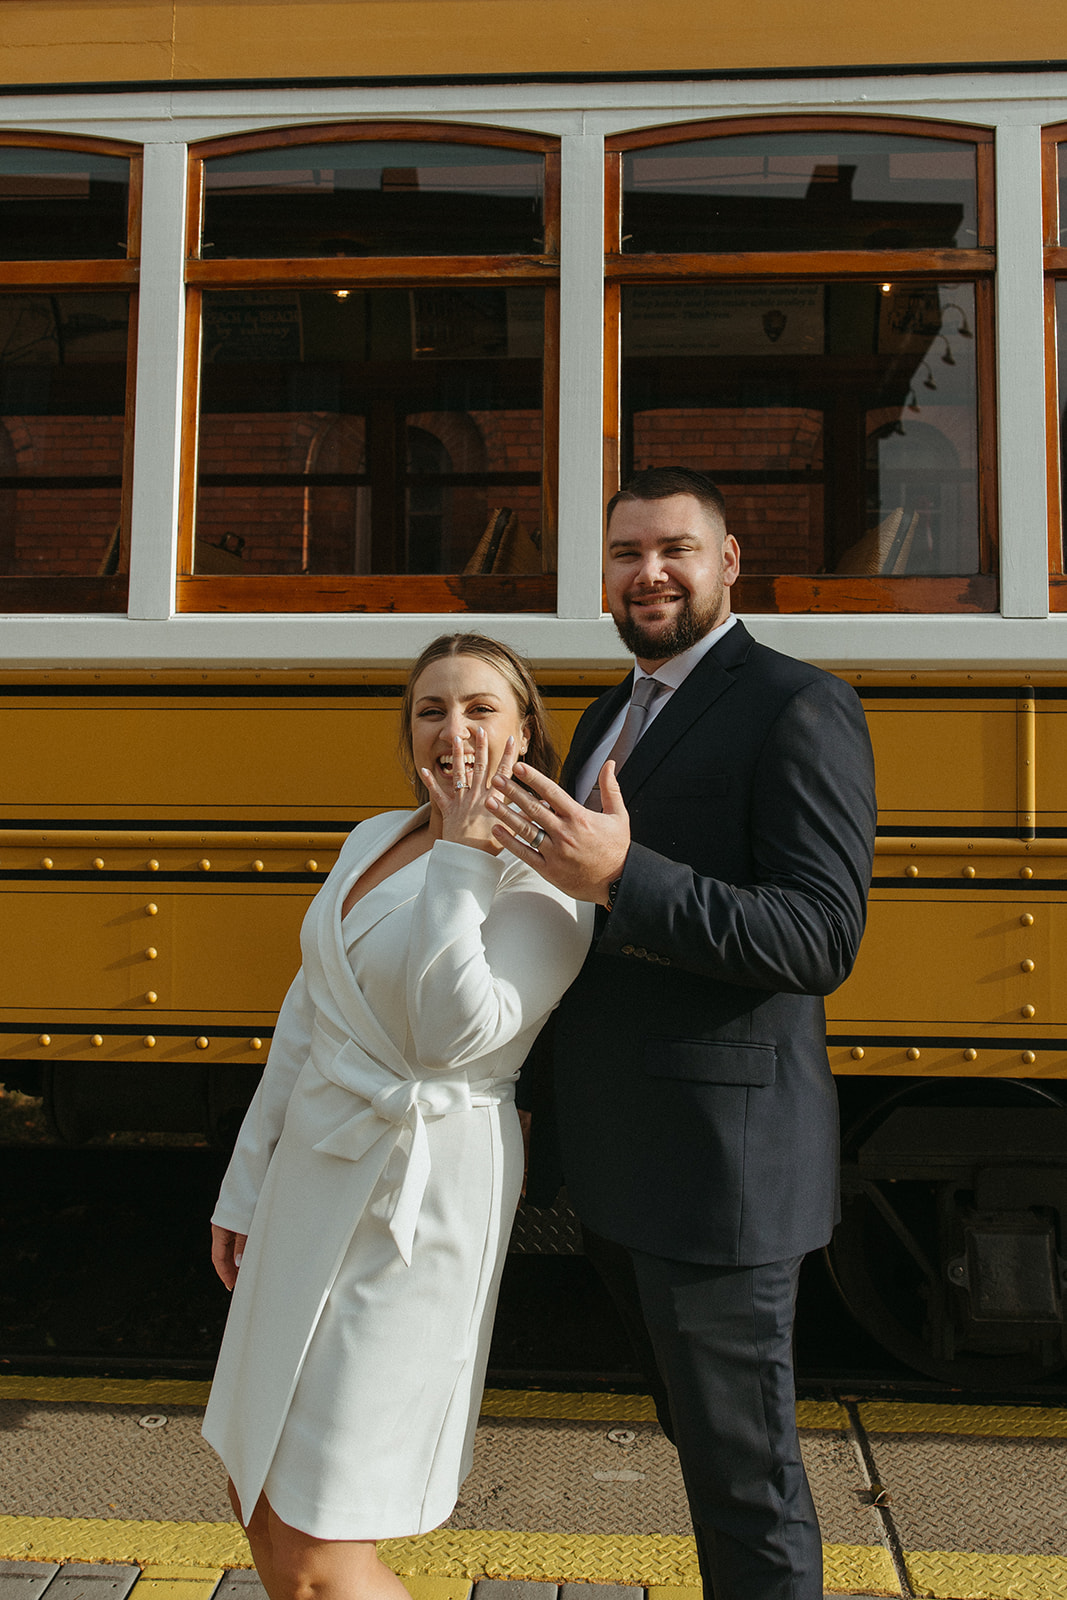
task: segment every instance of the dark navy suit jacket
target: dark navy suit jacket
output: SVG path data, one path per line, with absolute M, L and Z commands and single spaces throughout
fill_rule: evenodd
M 554 1120 L 571 1205 L 592 1230 L 629 1247 L 682 1260 L 749 1266 L 801 1254 L 826 1242 L 837 1213 L 837 1102 L 827 1059 L 823 999 L 849 975 L 861 940 L 872 865 L 875 803 L 871 748 L 861 705 L 853 689 L 825 672 L 759 645 L 739 621 L 696 667 L 653 722 L 619 775 L 633 838 L 612 913 L 599 912 L 592 950 L 555 1016 L 554 1112 L 534 1135 L 544 1137 Z M 576 731 L 562 780 L 568 786 L 630 693 L 629 678 L 589 706 Z

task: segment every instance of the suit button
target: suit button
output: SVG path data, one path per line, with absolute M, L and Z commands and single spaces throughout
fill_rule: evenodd
M 637 947 L 633 953 L 639 958 L 646 959 L 647 953 L 644 947 Z
M 628 956 L 633 955 L 636 953 L 632 945 L 626 945 L 622 947 L 622 953 Z

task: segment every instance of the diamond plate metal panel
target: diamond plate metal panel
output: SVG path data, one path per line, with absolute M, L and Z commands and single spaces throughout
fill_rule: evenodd
M 560 1199 L 550 1208 L 521 1204 L 516 1212 L 508 1248 L 510 1252 L 521 1254 L 560 1254 L 571 1255 L 584 1253 L 578 1219 L 564 1200 Z
M 1053 1439 L 955 1437 L 950 1435 L 890 1435 L 869 1434 L 879 1479 L 890 1495 L 891 1512 L 905 1552 L 955 1550 L 973 1553 L 1060 1555 L 1067 1549 L 1067 1442 Z
M 193 1522 L 231 1522 L 233 1514 L 226 1494 L 226 1473 L 200 1433 L 202 1410 L 188 1406 L 160 1412 L 158 1399 L 135 1406 L 105 1406 L 77 1403 L 0 1400 L 0 1479 L 6 1486 L 4 1512 L 12 1515 L 86 1517 L 113 1520 L 162 1519 Z M 166 1415 L 165 1425 L 147 1428 L 138 1424 L 145 1415 Z

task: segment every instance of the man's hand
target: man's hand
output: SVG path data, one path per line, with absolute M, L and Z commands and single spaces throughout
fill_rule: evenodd
M 614 762 L 608 761 L 601 770 L 599 782 L 603 813 L 587 810 L 557 785 L 525 763 L 516 764 L 513 780 L 497 774 L 492 781 L 493 793 L 485 804 L 497 819 L 492 831 L 495 839 L 537 870 L 546 880 L 577 899 L 606 905 L 608 888 L 622 873 L 630 843 L 629 819 L 615 775 Z M 521 817 L 510 807 L 518 806 Z

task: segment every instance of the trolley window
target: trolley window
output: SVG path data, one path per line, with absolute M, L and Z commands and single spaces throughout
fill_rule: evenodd
M 0 608 L 10 611 L 124 611 L 128 584 L 128 487 L 134 286 L 136 282 L 139 159 L 126 147 L 95 141 L 71 142 L 0 134 Z
M 205 220 L 192 228 L 190 259 L 190 366 L 199 382 L 190 386 L 179 603 L 182 610 L 550 610 L 555 605 L 554 436 L 558 310 L 558 160 L 552 141 L 481 131 L 395 128 L 297 131 L 282 145 L 238 139 L 194 152 L 193 189 Z
M 1049 528 L 1050 607 L 1053 612 L 1067 611 L 1067 393 L 1067 124 L 1059 124 L 1044 131 L 1045 275 L 1047 355 L 1047 441 Z
M 991 428 L 991 145 L 980 129 L 930 133 L 877 120 L 816 127 L 781 119 L 630 135 L 612 142 L 609 155 L 608 317 L 619 323 L 618 478 L 649 465 L 687 465 L 710 472 L 727 496 L 730 525 L 743 547 L 739 605 L 751 611 L 992 610 L 996 607 L 992 483 L 982 442 Z

